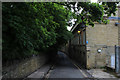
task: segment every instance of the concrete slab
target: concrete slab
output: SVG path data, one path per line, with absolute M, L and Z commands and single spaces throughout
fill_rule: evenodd
M 117 78 L 115 76 L 106 72 L 105 72 L 101 69 L 91 69 L 86 71 L 88 72 L 95 78 Z

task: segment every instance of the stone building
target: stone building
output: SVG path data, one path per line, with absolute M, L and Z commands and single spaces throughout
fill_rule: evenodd
M 95 26 L 93 28 L 90 26 L 89 25 L 86 29 L 86 39 L 88 42 L 88 44 L 86 44 L 87 56 L 87 66 L 88 68 L 95 67 L 99 67 L 110 66 L 114 65 L 113 69 L 114 67 L 115 69 L 115 45 L 118 45 L 118 26 L 115 26 L 115 22 L 116 24 L 117 20 L 110 20 L 110 23 L 106 25 L 105 24 L 101 24 L 95 23 Z M 112 62 L 111 58 L 114 57 L 113 59 L 114 59 Z
M 79 62 L 82 63 L 80 64 L 87 68 L 98 68 L 107 66 L 113 68 L 115 68 L 115 45 L 120 45 L 120 26 L 118 20 L 119 20 L 118 13 L 120 12 L 116 11 L 117 15 L 116 16 L 112 16 L 108 18 L 110 20 L 109 24 L 103 24 L 95 23 L 95 25 L 94 27 L 90 26 L 84 26 L 84 24 L 76 24 L 76 26 L 74 26 L 71 30 L 74 35 L 74 36 L 71 40 L 69 44 L 70 48 L 69 46 L 69 53 L 70 57 L 75 59 Z

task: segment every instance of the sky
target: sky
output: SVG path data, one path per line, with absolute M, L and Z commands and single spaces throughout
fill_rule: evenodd
M 99 0 L 91 0 L 91 2 L 95 2 L 94 3 L 98 1 Z M 66 28 L 70 31 L 72 27 L 68 27 Z M 74 23 L 74 20 L 71 22 Z
M 97 2 L 99 0 L 91 0 L 91 2 Z

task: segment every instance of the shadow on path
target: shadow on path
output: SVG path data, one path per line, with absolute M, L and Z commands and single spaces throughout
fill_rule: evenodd
M 50 72 L 49 78 L 85 78 L 78 68 L 73 64 L 67 56 L 63 53 L 58 51 L 58 53 L 56 54 L 58 54 L 55 63 L 56 61 L 56 63 L 53 70 Z

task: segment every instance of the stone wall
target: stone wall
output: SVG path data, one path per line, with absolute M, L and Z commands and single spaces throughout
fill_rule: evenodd
M 115 22 L 118 22 L 114 20 L 115 21 L 110 21 L 110 23 L 106 25 L 104 24 L 98 24 L 96 23 L 94 27 L 88 26 L 86 29 L 86 41 L 88 41 L 88 44 L 86 45 L 87 49 L 87 68 L 92 68 L 97 67 L 97 68 L 106 66 L 106 62 L 107 58 L 106 60 L 107 52 L 107 47 L 110 46 L 115 47 L 113 46 L 118 45 L 118 26 L 115 26 Z M 97 50 L 100 49 L 103 51 L 100 53 L 98 53 Z M 115 54 L 114 50 L 112 53 L 114 52 L 114 54 Z
M 39 68 L 47 62 L 48 58 L 46 54 L 41 54 L 38 56 L 34 56 L 30 58 L 19 61 L 17 61 L 10 66 L 3 66 L 3 72 L 2 70 L 3 74 L 2 73 L 3 77 L 4 78 L 23 78 L 27 76 Z
M 80 63 L 82 67 L 86 68 L 86 46 L 84 45 L 71 45 L 69 49 L 69 56 L 74 60 L 75 60 Z

